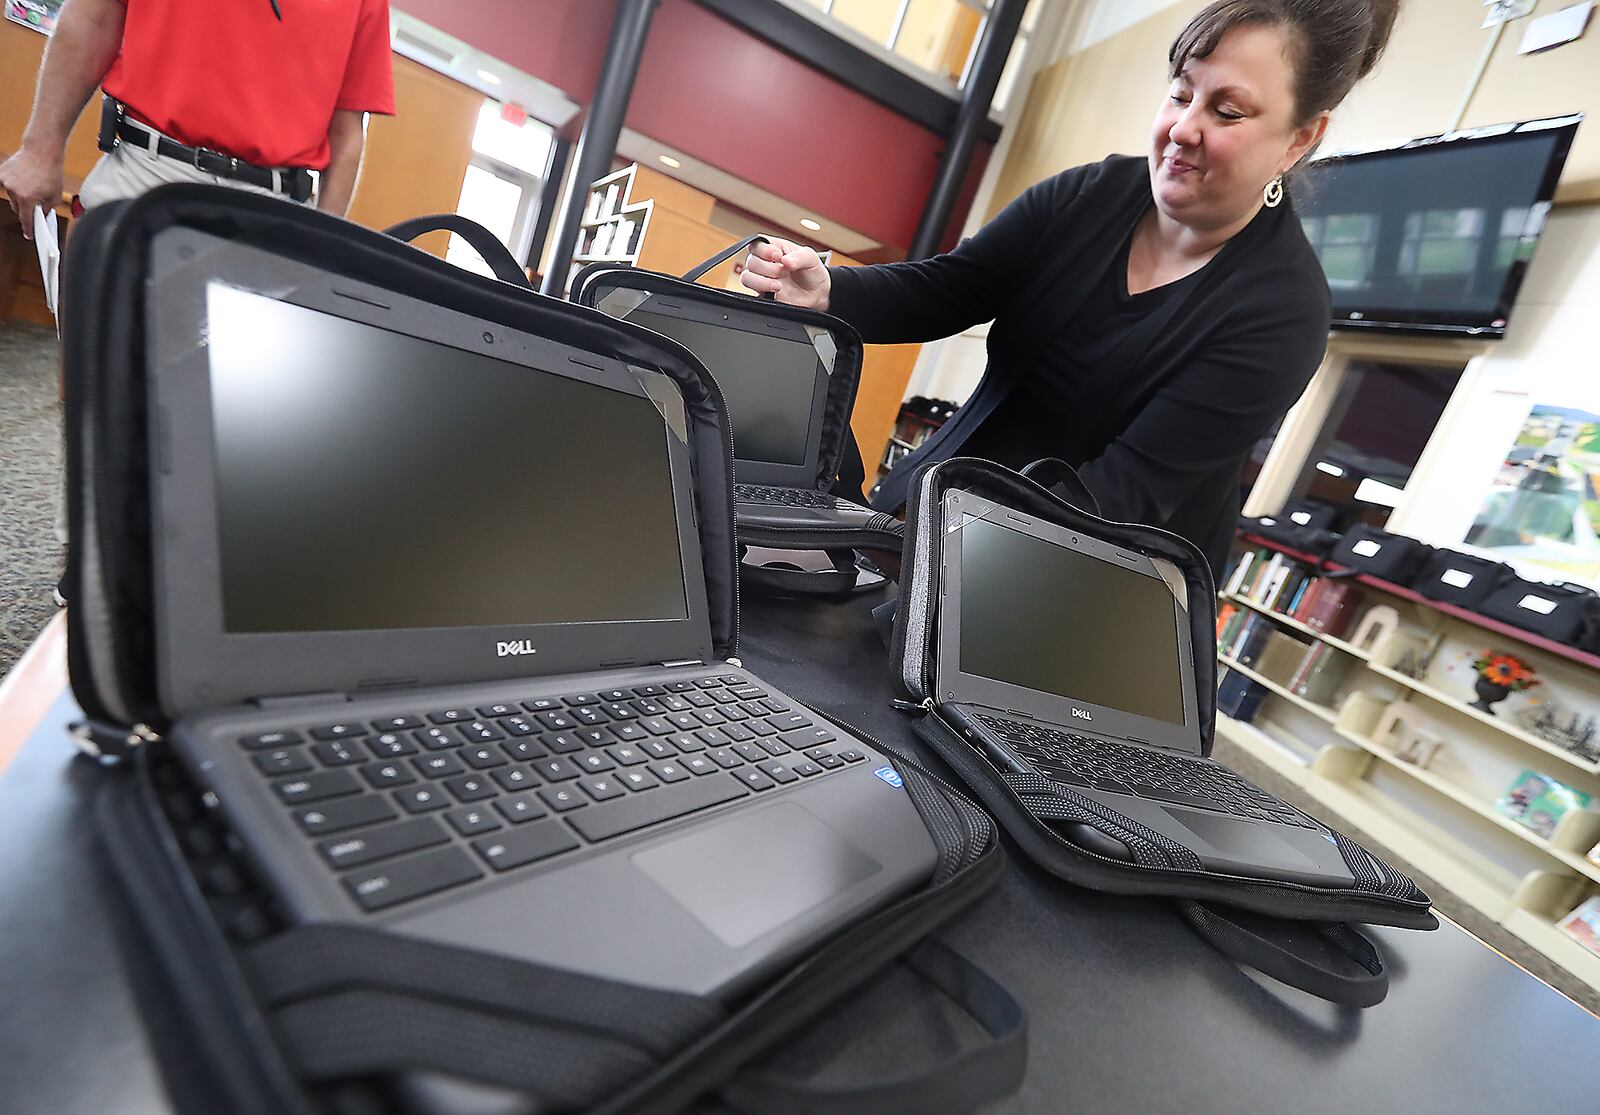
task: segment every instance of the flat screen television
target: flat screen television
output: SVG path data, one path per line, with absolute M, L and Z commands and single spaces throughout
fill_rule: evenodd
M 1503 336 L 1524 275 L 1545 222 L 1582 114 L 1487 127 L 1412 140 L 1394 147 L 1332 153 L 1306 164 L 1293 188 L 1294 205 L 1327 276 L 1332 294 L 1334 327 L 1436 335 Z

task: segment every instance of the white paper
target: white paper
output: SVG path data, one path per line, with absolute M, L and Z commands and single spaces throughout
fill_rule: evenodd
M 47 214 L 41 207 L 35 206 L 33 216 L 33 236 L 38 257 L 47 305 L 56 321 L 59 335 L 58 291 L 60 255 L 57 217 L 53 210 Z
M 1580 3 L 1534 20 L 1528 25 L 1518 50 L 1518 54 L 1527 54 L 1551 48 L 1577 39 L 1584 33 L 1594 7 L 1592 0 Z

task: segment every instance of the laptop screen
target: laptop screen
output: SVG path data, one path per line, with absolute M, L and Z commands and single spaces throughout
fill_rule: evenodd
M 814 394 L 826 391 L 827 374 L 813 346 L 807 342 L 770 336 L 741 329 L 680 318 L 641 309 L 627 315 L 627 320 L 674 339 L 692 352 L 711 372 L 725 396 L 737 460 L 773 464 L 802 465 L 806 463 Z
M 961 556 L 959 668 L 962 672 L 1177 725 L 1185 724 L 1176 613 L 1173 594 L 1164 581 L 985 520 L 968 519 L 961 532 Z
M 664 420 L 649 399 L 378 328 L 212 282 L 207 289 L 209 376 L 217 458 L 217 500 L 225 630 L 230 633 L 334 631 L 679 619 L 688 614 Z

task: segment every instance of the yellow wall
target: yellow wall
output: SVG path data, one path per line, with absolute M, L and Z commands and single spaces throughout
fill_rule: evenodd
M 1166 55 L 1172 40 L 1203 2 L 1182 0 L 1130 27 L 1042 69 L 1034 81 L 990 207 L 991 216 L 1027 186 L 1066 167 L 1098 160 L 1111 153 L 1142 153 L 1148 149 L 1150 122 L 1166 87 Z M 1493 32 L 1480 29 L 1482 7 L 1459 0 L 1407 0 L 1385 59 L 1337 112 L 1326 145 L 1332 149 L 1447 131 Z M 1527 22 L 1509 24 L 1462 121 L 1464 127 L 1579 111 L 1600 112 L 1600 30 L 1593 29 L 1577 42 L 1543 54 L 1520 56 L 1515 53 Z M 1592 119 L 1580 129 L 1558 196 L 1558 202 L 1600 201 L 1600 120 Z M 1567 0 L 1540 0 L 1534 16 L 1559 10 Z
M 7 156 L 18 147 L 30 113 L 40 64 L 48 39 L 44 35 L 8 21 L 0 21 L 0 156 Z M 73 192 L 99 156 L 96 144 L 99 116 L 99 100 L 96 96 L 82 116 L 69 137 L 65 166 L 68 192 Z

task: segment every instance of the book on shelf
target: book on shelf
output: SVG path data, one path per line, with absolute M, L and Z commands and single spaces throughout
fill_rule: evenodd
M 1548 839 L 1567 813 L 1587 809 L 1591 801 L 1590 794 L 1565 785 L 1548 776 L 1525 768 L 1512 782 L 1496 803 L 1496 810 Z
M 1328 583 L 1325 579 L 1314 577 L 1308 583 L 1291 610 L 1290 615 L 1303 624 L 1316 605 L 1316 601 L 1320 593 Z
M 1237 595 L 1241 587 L 1248 577 L 1256 561 L 1261 557 L 1264 552 L 1260 550 L 1250 550 L 1244 552 L 1236 559 L 1224 584 L 1224 593 L 1230 595 Z
M 1240 613 L 1241 609 L 1230 603 L 1224 603 L 1219 607 L 1216 624 L 1216 635 L 1219 646 L 1225 642 L 1225 634 L 1228 630 L 1234 617 Z
M 1558 928 L 1593 954 L 1600 956 L 1600 896 L 1592 896 L 1562 918 L 1558 924 Z
M 1361 588 L 1348 580 L 1329 581 L 1317 595 L 1316 602 L 1304 622 L 1315 630 L 1332 637 L 1338 637 L 1350 630 L 1364 598 Z
M 1253 667 L 1255 672 L 1286 687 L 1308 649 L 1307 645 L 1285 632 L 1274 629 L 1270 633 Z
M 1245 620 L 1229 647 L 1228 656 L 1247 667 L 1252 666 L 1274 631 L 1270 622 L 1258 614 L 1252 612 Z
M 1348 656 L 1339 653 L 1326 643 L 1317 642 L 1307 650 L 1289 682 L 1290 691 L 1307 700 L 1320 705 L 1332 705 L 1338 689 L 1348 674 L 1351 664 Z
M 1219 683 L 1217 698 L 1217 708 L 1231 719 L 1247 723 L 1252 720 L 1267 692 L 1263 686 L 1242 674 L 1226 668 Z

